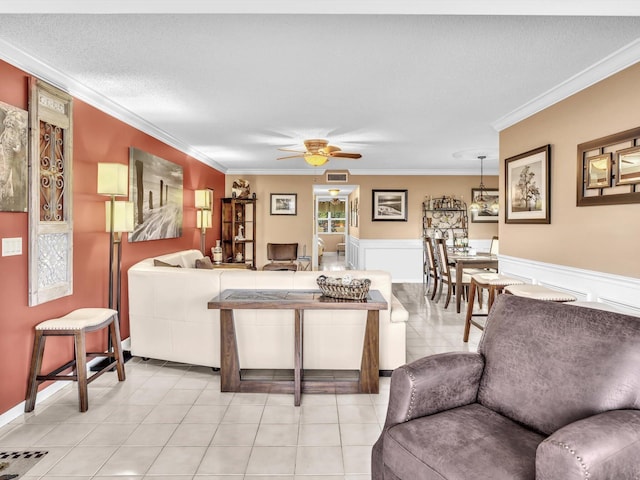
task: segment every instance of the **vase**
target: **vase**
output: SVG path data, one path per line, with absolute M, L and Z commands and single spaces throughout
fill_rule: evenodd
M 222 252 L 222 248 L 220 244 L 220 240 L 216 240 L 216 245 L 212 250 L 213 258 L 213 262 L 216 264 L 221 264 L 222 262 L 222 256 L 223 256 Z

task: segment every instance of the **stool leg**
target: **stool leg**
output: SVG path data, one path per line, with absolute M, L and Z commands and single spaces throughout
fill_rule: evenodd
M 119 328 L 119 322 L 118 317 L 119 316 L 115 315 L 113 320 L 109 326 L 113 343 L 114 354 L 116 362 L 116 367 L 119 381 L 125 381 L 125 373 L 123 353 Z
M 39 383 L 37 379 L 41 369 L 43 354 L 45 341 L 46 339 L 41 330 L 36 330 L 34 340 L 30 370 L 28 381 L 28 386 L 25 401 L 25 412 L 29 412 L 33 411 L 35 406 L 38 387 Z
M 84 330 L 79 330 L 74 333 L 75 354 L 76 358 L 75 364 L 79 396 L 80 412 L 86 412 L 88 408 L 87 368 L 86 363 L 86 353 L 85 334 Z
M 472 278 L 470 286 L 469 299 L 467 307 L 467 312 L 464 331 L 463 340 L 464 342 L 468 342 L 470 331 L 471 322 L 473 310 L 474 303 L 474 299 L 476 292 L 477 284 Z

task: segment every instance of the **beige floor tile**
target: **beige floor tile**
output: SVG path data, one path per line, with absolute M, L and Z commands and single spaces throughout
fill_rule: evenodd
M 298 445 L 307 446 L 340 446 L 340 427 L 338 423 L 331 424 L 301 424 L 299 430 Z
M 142 424 L 137 427 L 125 441 L 123 445 L 150 446 L 164 446 L 177 428 L 178 424 L 162 423 L 164 424 Z
M 259 423 L 264 409 L 264 405 L 230 405 L 223 417 L 221 423 Z
M 56 426 L 39 440 L 38 443 L 43 446 L 56 446 L 75 445 L 81 442 L 91 431 L 98 426 L 95 424 L 64 423 Z
M 97 445 L 114 445 L 118 446 L 123 444 L 134 430 L 138 427 L 134 424 L 100 424 L 89 433 L 79 444 L 84 446 Z
M 193 423 L 200 424 L 204 423 L 209 424 L 216 424 L 221 422 L 228 408 L 226 405 L 192 405 L 189 409 L 182 422 L 183 423 Z
M 180 423 L 183 419 L 190 409 L 190 405 L 157 405 L 152 410 L 144 419 L 141 423 Z
M 206 423 L 204 424 L 191 424 L 181 423 L 176 429 L 167 443 L 167 445 L 176 446 L 207 446 L 210 444 L 218 425 Z
M 260 424 L 255 441 L 255 446 L 296 446 L 298 443 L 298 424 L 265 424 L 264 422 Z
M 382 429 L 378 423 L 372 423 L 350 424 L 341 423 L 340 426 L 341 442 L 343 446 L 372 446 L 377 440 L 380 435 Z
M 316 475 L 329 474 L 344 474 L 344 470 L 342 456 L 342 449 L 338 446 L 299 446 L 297 450 L 295 474 L 300 475 L 312 474 Z
M 50 469 L 45 473 L 48 475 L 68 477 L 83 475 L 95 475 L 103 465 L 117 449 L 116 447 L 96 446 L 78 446 L 71 450 Z
M 301 405 L 301 411 L 300 422 L 304 424 L 309 423 L 338 423 L 338 412 L 337 405 Z
M 300 408 L 292 404 L 288 405 L 265 405 L 261 421 L 263 423 L 270 423 L 274 424 L 283 423 L 298 423 L 300 419 Z
M 275 447 L 267 446 L 255 446 L 252 450 L 246 472 L 248 474 L 262 474 L 266 475 L 279 474 L 293 474 L 295 469 L 296 455 L 296 447 L 279 446 Z
M 371 471 L 371 447 L 365 446 L 343 446 L 343 457 L 345 473 L 352 474 L 369 474 Z
M 233 474 L 240 475 L 245 473 L 246 468 L 252 448 L 248 446 L 213 446 L 208 448 L 198 469 L 197 474 L 210 474 L 231 475 Z
M 153 446 L 121 446 L 116 451 L 99 470 L 97 474 L 106 476 L 111 475 L 144 475 L 151 465 L 155 460 L 163 447 Z
M 341 423 L 378 423 L 378 419 L 373 405 L 339 405 L 338 408 L 339 419 Z
M 178 447 L 171 446 L 164 447 L 149 469 L 147 473 L 151 475 L 156 475 L 160 474 L 167 475 L 174 475 L 195 474 L 206 451 L 207 447 L 186 447 L 182 446 Z
M 220 424 L 217 429 L 212 441 L 210 445 L 226 446 L 241 445 L 250 446 L 254 444 L 258 429 L 259 424 Z

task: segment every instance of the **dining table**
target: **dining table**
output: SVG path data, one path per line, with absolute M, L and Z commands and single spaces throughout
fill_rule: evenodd
M 456 271 L 456 277 L 455 281 L 456 291 L 456 309 L 457 313 L 460 313 L 463 287 L 463 270 L 466 268 L 488 268 L 498 270 L 498 257 L 489 253 L 478 252 L 474 255 L 463 252 L 454 252 L 447 255 L 449 263 L 455 267 Z

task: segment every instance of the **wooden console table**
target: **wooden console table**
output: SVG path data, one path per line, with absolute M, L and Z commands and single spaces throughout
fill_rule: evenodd
M 220 309 L 221 347 L 221 392 L 277 393 L 294 393 L 294 405 L 299 406 L 302 393 L 379 393 L 379 311 L 388 308 L 387 302 L 378 290 L 370 290 L 367 299 L 362 301 L 353 301 L 330 298 L 322 295 L 320 291 L 312 290 L 274 290 L 228 289 L 207 303 L 209 309 Z M 358 380 L 307 380 L 303 378 L 303 310 L 367 310 L 367 316 L 360 372 Z M 241 375 L 233 314 L 234 309 L 291 309 L 295 310 L 294 323 L 294 380 L 254 380 L 242 379 Z

